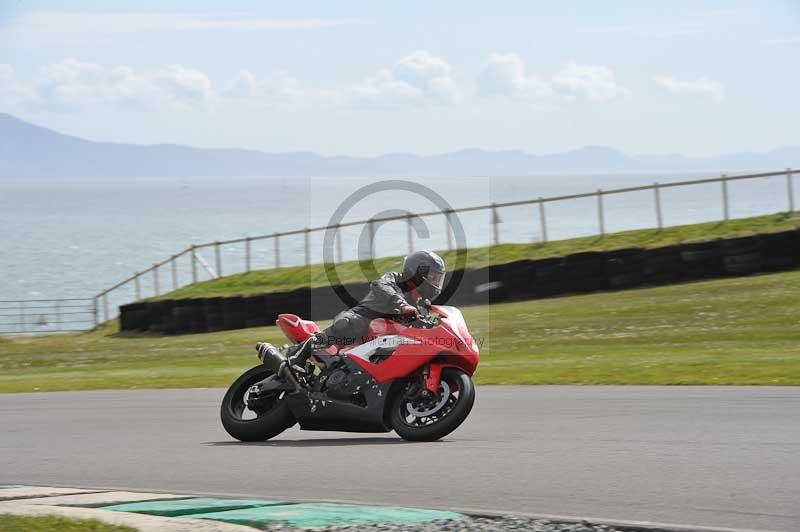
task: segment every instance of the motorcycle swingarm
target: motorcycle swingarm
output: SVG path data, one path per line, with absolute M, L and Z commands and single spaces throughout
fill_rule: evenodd
M 272 375 L 257 383 L 253 386 L 259 386 L 261 393 L 276 391 L 295 391 L 295 386 L 285 380 L 279 378 L 275 375 Z

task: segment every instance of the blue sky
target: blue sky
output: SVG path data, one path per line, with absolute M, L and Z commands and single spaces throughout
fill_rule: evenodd
M 506 2 L 198 1 L 189 2 L 119 1 L 115 2 L 0 0 L 0 110 L 68 133 L 99 140 L 145 143 L 168 142 L 210 147 L 244 147 L 272 151 L 314 151 L 326 154 L 370 155 L 389 152 L 437 153 L 471 147 L 548 153 L 592 145 L 608 145 L 630 153 L 673 153 L 704 155 L 738 151 L 763 151 L 800 142 L 800 0 L 643 2 L 639 1 Z

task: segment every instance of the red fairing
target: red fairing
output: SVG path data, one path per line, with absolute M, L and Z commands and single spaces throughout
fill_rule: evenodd
M 305 340 L 320 330 L 317 324 L 312 321 L 304 320 L 293 314 L 280 314 L 275 324 L 278 325 L 290 341 L 297 343 Z
M 441 307 L 433 306 L 433 310 L 442 317 L 439 325 L 430 329 L 406 327 L 393 321 L 385 319 L 374 319 L 370 325 L 370 337 L 377 338 L 392 335 L 401 336 L 402 340 L 390 357 L 377 364 L 373 364 L 358 346 L 346 349 L 341 352 L 359 365 L 380 383 L 407 376 L 430 362 L 426 386 L 434 393 L 438 392 L 441 370 L 446 367 L 458 367 L 470 375 L 474 373 L 479 361 L 479 351 L 476 343 L 468 331 L 460 311 L 453 307 Z

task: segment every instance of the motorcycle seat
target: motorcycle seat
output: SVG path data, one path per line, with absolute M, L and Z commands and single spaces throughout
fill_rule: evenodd
M 279 326 L 286 336 L 295 343 L 305 340 L 321 330 L 315 322 L 308 320 L 304 320 L 293 314 L 280 314 L 276 321 L 276 325 Z

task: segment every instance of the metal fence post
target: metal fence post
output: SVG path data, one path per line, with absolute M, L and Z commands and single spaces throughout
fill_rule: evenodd
M 336 255 L 334 258 L 334 262 L 343 262 L 342 240 L 341 229 L 337 224 L 334 236 L 335 240 L 336 250 Z
M 192 282 L 194 284 L 198 283 L 197 270 L 197 265 L 196 246 L 192 245 L 190 249 L 191 260 Z
M 280 260 L 280 247 L 279 236 L 276 232 L 273 238 L 274 238 L 274 261 L 276 269 L 281 267 Z
M 606 231 L 605 228 L 604 203 L 603 200 L 603 193 L 601 189 L 598 189 L 597 194 L 598 217 L 598 221 L 599 225 L 600 235 L 604 236 Z
M 788 201 L 789 213 L 793 213 L 795 209 L 794 201 L 793 184 L 792 175 L 793 177 L 792 169 L 787 167 L 787 172 L 786 176 L 787 182 L 787 187 Z
M 245 240 L 245 259 L 246 271 L 248 274 L 251 270 L 251 238 L 247 237 Z
M 724 220 L 727 221 L 729 220 L 729 201 L 728 192 L 727 175 L 723 174 L 721 183 L 722 183 L 723 208 Z
M 95 296 L 95 298 L 93 298 L 93 304 L 92 311 L 94 324 L 95 328 L 99 325 L 99 311 L 98 296 Z
M 220 246 L 219 242 L 214 243 L 215 260 L 216 272 L 218 277 L 222 277 L 222 262 Z
M 497 209 L 496 204 L 492 202 L 492 218 L 491 223 L 493 226 L 493 236 L 494 246 L 499 245 L 500 242 L 499 237 L 499 228 L 498 226 L 501 221 Z
M 375 255 L 375 231 L 374 220 L 370 219 L 368 223 L 369 233 L 369 247 L 370 259 L 374 259 Z
M 410 212 L 407 216 L 407 231 L 408 253 L 412 255 L 414 247 L 412 225 L 412 215 Z
M 311 259 L 310 256 L 310 229 L 305 227 L 304 232 L 304 238 L 305 260 L 305 265 L 309 267 Z
M 172 286 L 173 290 L 177 290 L 178 286 L 177 269 L 177 256 L 172 256 L 170 263 L 171 270 Z
M 158 264 L 154 264 L 152 269 L 153 273 L 154 291 L 156 296 L 160 295 L 160 286 L 159 279 Z
M 450 217 L 452 212 L 448 210 L 449 211 L 443 211 L 445 218 L 445 229 L 447 240 L 447 249 L 452 251 L 453 247 L 451 228 L 452 226 Z
M 109 315 L 108 300 L 107 293 L 103 293 L 103 307 L 104 323 L 107 323 L 109 320 Z
M 140 278 L 139 280 L 140 275 L 139 272 L 136 272 L 134 278 L 134 284 L 135 300 L 137 301 L 141 299 L 141 295 Z
M 548 240 L 547 231 L 546 217 L 545 206 L 545 202 L 543 198 L 539 196 L 539 214 L 541 230 L 542 242 L 546 244 Z
M 658 182 L 654 182 L 654 195 L 656 214 L 658 230 L 663 230 L 663 222 L 662 211 L 660 190 L 660 186 Z

